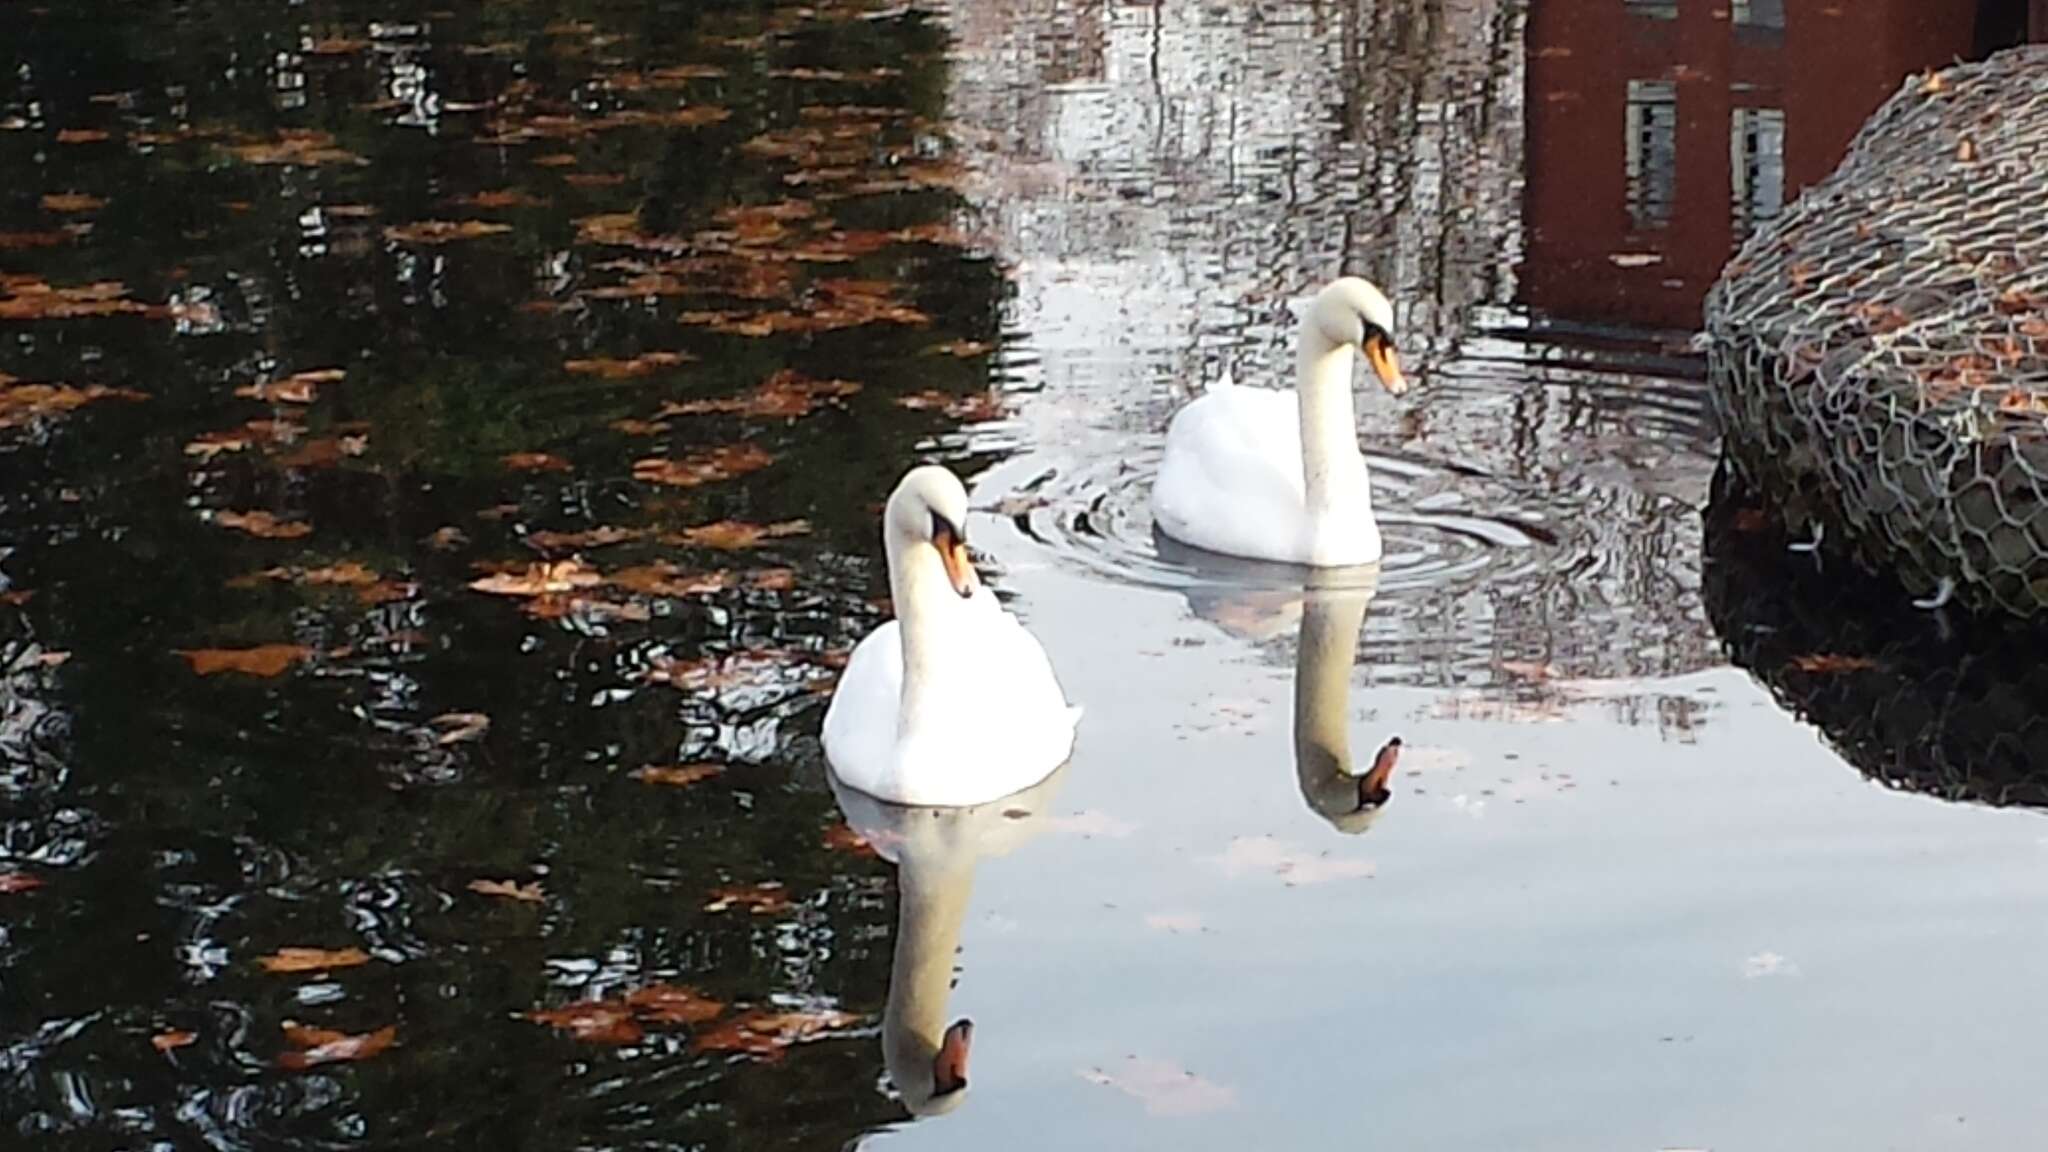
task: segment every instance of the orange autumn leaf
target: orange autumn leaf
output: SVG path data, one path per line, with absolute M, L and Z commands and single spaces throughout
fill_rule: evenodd
M 44 882 L 38 877 L 29 873 L 18 871 L 0 871 L 0 894 L 12 894 L 26 892 L 42 887 Z
M 164 315 L 164 308 L 128 299 L 128 288 L 119 281 L 101 281 L 55 288 L 44 281 L 30 279 L 4 283 L 9 295 L 0 298 L 0 319 L 13 320 L 61 319 L 129 314 Z
M 435 245 L 511 232 L 512 226 L 495 222 L 479 220 L 449 221 L 435 220 L 424 220 L 406 224 L 387 226 L 384 230 L 385 237 L 392 242 Z
M 285 947 L 272 954 L 258 958 L 257 962 L 265 971 L 273 973 L 293 973 L 309 971 L 321 971 L 358 966 L 369 963 L 370 956 L 362 950 L 354 947 L 333 950 L 299 947 Z
M 261 538 L 276 539 L 295 539 L 309 535 L 313 530 L 311 525 L 303 521 L 280 519 L 270 512 L 258 510 L 250 512 L 222 511 L 214 514 L 214 522 L 224 527 L 236 529 Z
M 177 654 L 187 659 L 195 673 L 202 676 L 231 672 L 266 678 L 279 676 L 292 665 L 309 657 L 312 650 L 300 645 L 274 644 L 242 649 L 177 650 Z
M 564 370 L 573 374 L 597 376 L 606 379 L 621 379 L 645 376 L 695 361 L 695 355 L 678 351 L 651 351 L 626 359 L 601 358 L 568 360 L 563 363 Z
M 784 1050 L 792 1046 L 860 1023 L 860 1017 L 833 1009 L 773 1012 L 755 1010 L 732 1018 L 717 1028 L 699 1034 L 693 1039 L 692 1048 L 698 1051 L 735 1053 L 760 1057 L 771 1062 L 779 1059 Z
M 330 1063 L 359 1061 L 375 1056 L 392 1046 L 396 1039 L 396 1025 L 389 1025 L 366 1034 L 350 1035 L 323 1029 L 306 1028 L 287 1023 L 285 1027 L 286 1039 L 300 1046 L 300 1050 L 281 1053 L 277 1060 L 279 1066 L 293 1071 Z
M 110 139 L 110 132 L 98 129 L 63 129 L 56 134 L 56 141 L 60 144 L 75 144 L 101 142 Z
M 643 436 L 656 435 L 667 430 L 670 425 L 664 421 L 646 421 L 628 418 L 611 421 L 610 428 L 628 436 Z
M 635 1043 L 644 1038 L 644 1031 L 634 1019 L 631 1008 L 622 1002 L 601 1000 L 575 1003 L 554 1009 L 536 1010 L 526 1014 L 527 1019 L 566 1032 L 575 1040 L 593 1044 L 620 1045 Z
M 261 166 L 319 166 L 329 164 L 367 164 L 363 158 L 338 146 L 332 134 L 315 130 L 284 130 L 275 140 L 246 142 L 230 146 L 228 150 L 244 162 Z
M 161 1053 L 166 1053 L 190 1045 L 196 1041 L 196 1034 L 188 1031 L 170 1030 L 151 1037 L 152 1048 Z
M 631 567 L 614 572 L 607 577 L 607 583 L 620 588 L 650 596 L 671 598 L 713 594 L 730 586 L 730 574 L 724 571 L 691 572 L 665 562 Z
M 472 581 L 469 585 L 471 589 L 496 595 L 519 596 L 537 596 L 563 593 L 600 584 L 603 580 L 599 573 L 572 559 L 549 563 L 529 564 L 523 573 L 501 572 Z
M 542 903 L 546 897 L 539 881 L 522 884 L 512 880 L 499 880 L 477 879 L 467 885 L 469 891 L 482 895 L 501 897 L 528 903 Z
M 1791 658 L 1792 666 L 1803 672 L 1820 674 L 1869 669 L 1877 666 L 1877 661 L 1867 657 L 1827 653 L 1797 655 Z
M 675 487 L 692 487 L 733 478 L 768 467 L 775 460 L 771 454 L 753 443 L 744 443 L 705 450 L 679 460 L 649 458 L 635 461 L 632 474 L 636 480 Z
M 311 403 L 316 397 L 318 387 L 323 384 L 336 382 L 345 378 L 347 372 L 342 369 L 319 369 L 299 372 L 278 380 L 248 385 L 235 389 L 235 395 L 270 402 Z
M 72 192 L 46 194 L 41 197 L 41 204 L 48 211 L 67 214 L 89 212 L 103 207 L 106 201 L 93 195 Z
M 490 716 L 479 712 L 449 712 L 432 717 L 428 723 L 439 731 L 436 740 L 437 745 L 442 746 L 474 741 L 481 738 L 490 726 Z
M 686 786 L 722 775 L 724 767 L 713 764 L 691 764 L 668 766 L 645 766 L 632 771 L 628 776 L 646 783 L 673 786 Z
M 811 378 L 785 368 L 774 374 L 752 391 L 740 396 L 669 403 L 660 410 L 659 417 L 713 413 L 726 413 L 758 418 L 794 418 L 806 415 L 821 404 L 835 402 L 860 391 L 862 385 L 848 380 Z
M 452 200 L 454 204 L 478 208 L 504 208 L 540 206 L 546 202 L 516 189 L 482 191 Z
M 606 525 L 578 532 L 536 531 L 528 533 L 524 539 L 529 546 L 545 552 L 565 551 L 609 546 L 638 539 L 645 535 L 644 530 Z
M 721 912 L 736 907 L 744 907 L 755 915 L 770 914 L 785 910 L 791 905 L 784 885 L 778 882 L 769 881 L 750 885 L 733 885 L 714 889 L 710 894 L 711 900 L 703 907 L 706 912 Z
M 101 399 L 147 399 L 146 395 L 132 390 L 95 385 L 84 388 L 52 384 L 16 384 L 7 379 L 0 379 L 0 428 L 18 427 L 33 421 L 65 414 Z
M 686 529 L 676 535 L 676 541 L 686 545 L 721 550 L 741 550 L 753 547 L 764 540 L 806 534 L 810 529 L 809 521 L 800 519 L 766 524 L 755 524 L 733 520 L 723 520 Z
M 821 837 L 822 846 L 830 850 L 848 853 L 853 855 L 873 857 L 878 855 L 872 845 L 850 826 L 844 823 L 837 823 L 827 827 Z
M 714 1018 L 724 1009 L 724 1004 L 687 987 L 663 984 L 655 984 L 631 991 L 624 998 L 624 1003 L 635 1011 L 645 1022 L 663 1024 L 697 1024 Z
M 51 230 L 40 232 L 14 232 L 0 231 L 0 251 L 19 250 L 61 246 L 75 237 L 71 232 L 63 230 Z
M 543 452 L 516 452 L 504 455 L 500 459 L 501 464 L 514 471 L 571 471 L 571 464 L 559 457 Z

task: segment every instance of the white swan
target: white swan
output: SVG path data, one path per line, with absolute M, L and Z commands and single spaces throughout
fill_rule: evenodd
M 896 620 L 883 624 L 856 646 L 828 707 L 822 734 L 826 757 L 841 782 L 880 799 L 912 806 L 967 806 L 999 798 L 1039 782 L 1068 759 L 1080 710 L 1069 706 L 1041 644 L 978 581 L 963 540 L 968 497 L 959 480 L 942 466 L 922 466 L 907 472 L 885 507 L 883 532 Z
M 1045 815 L 1065 773 L 1057 772 L 1026 790 L 976 807 L 935 810 L 885 804 L 833 780 L 834 792 L 849 825 L 898 870 L 898 921 L 881 1037 L 887 1074 L 909 1112 L 920 1117 L 950 1112 L 965 1099 L 974 1026 L 967 1018 L 947 1022 L 963 923 L 969 906 L 975 870 L 980 858 L 1005 854 L 1046 829 Z
M 1357 445 L 1351 382 L 1355 349 L 1361 349 L 1386 391 L 1398 396 L 1406 387 L 1392 341 L 1393 311 L 1384 294 L 1365 280 L 1344 276 L 1320 291 L 1303 320 L 1299 341 L 1296 398 L 1291 402 L 1283 392 L 1237 386 L 1222 380 L 1177 413 L 1169 425 L 1164 458 L 1151 500 L 1156 525 L 1169 537 L 1206 550 L 1255 559 L 1322 567 L 1371 563 L 1382 557 L 1381 535 L 1372 514 L 1368 469 Z

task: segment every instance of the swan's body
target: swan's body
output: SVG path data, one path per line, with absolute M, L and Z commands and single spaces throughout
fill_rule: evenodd
M 1301 327 L 1296 394 L 1237 386 L 1223 380 L 1176 413 L 1168 428 L 1164 459 L 1152 494 L 1155 523 L 1169 537 L 1202 549 L 1241 557 L 1321 567 L 1371 564 L 1382 556 L 1381 534 L 1373 517 L 1368 469 L 1357 444 L 1351 386 L 1354 351 L 1362 347 L 1383 385 L 1394 395 L 1406 388 L 1391 344 L 1392 310 L 1385 297 L 1367 281 L 1346 277 L 1333 282 L 1317 296 Z
M 834 781 L 834 792 L 848 823 L 898 872 L 898 919 L 882 1033 L 885 1068 L 907 1109 L 919 1116 L 948 1112 L 964 1101 L 973 1025 L 965 1020 L 946 1021 L 956 975 L 962 926 L 969 907 L 975 869 L 981 857 L 1003 855 L 1046 828 L 1044 817 L 1064 773 L 1057 772 L 1024 791 L 975 807 L 932 810 L 883 803 Z
M 967 806 L 993 800 L 1038 783 L 1068 759 L 1080 710 L 1069 706 L 1041 644 L 976 580 L 960 540 L 968 499 L 958 480 L 943 468 L 928 466 L 912 470 L 899 485 L 884 514 L 884 534 L 897 619 L 882 625 L 857 645 L 830 701 L 822 741 L 834 774 L 847 785 L 885 801 L 914 806 Z

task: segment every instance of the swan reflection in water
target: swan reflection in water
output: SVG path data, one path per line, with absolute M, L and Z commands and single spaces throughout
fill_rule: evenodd
M 1379 565 L 1307 570 L 1299 586 L 1275 586 L 1271 581 L 1278 568 L 1197 552 L 1156 534 L 1163 559 L 1189 566 L 1224 583 L 1190 586 L 1183 593 L 1195 615 L 1236 637 L 1260 644 L 1281 638 L 1292 626 L 1297 635 L 1293 709 L 1293 738 L 1297 782 L 1306 805 L 1343 834 L 1359 834 L 1369 829 L 1391 797 L 1389 785 L 1402 745 L 1398 735 L 1383 743 L 1364 773 L 1353 770 L 1349 734 L 1349 692 L 1362 624 L 1378 585 Z
M 899 900 L 898 919 L 882 1035 L 886 1072 L 907 1109 L 915 1116 L 944 1114 L 956 1108 L 965 1099 L 973 1024 L 964 1018 L 947 1023 L 955 957 L 969 904 L 975 868 L 982 857 L 1006 854 L 1045 830 L 1047 811 L 1067 771 L 1064 764 L 1037 785 L 989 803 L 963 808 L 908 807 L 877 800 L 828 774 L 833 792 L 850 827 L 896 868 Z

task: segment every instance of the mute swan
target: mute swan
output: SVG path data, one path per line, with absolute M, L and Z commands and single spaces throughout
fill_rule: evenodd
M 922 466 L 904 475 L 882 515 L 884 540 L 896 620 L 883 624 L 857 644 L 829 704 L 822 735 L 826 757 L 841 781 L 874 797 L 906 805 L 963 807 L 1002 797 L 1038 782 L 1067 760 L 1081 710 L 1069 706 L 1041 644 L 979 582 L 963 541 L 969 499 L 958 478 L 941 466 Z
M 950 1112 L 964 1100 L 974 1025 L 965 1018 L 946 1023 L 962 926 L 969 907 L 975 869 L 981 857 L 1005 854 L 1046 829 L 1045 815 L 1065 773 L 1058 771 L 1026 790 L 974 807 L 936 810 L 887 804 L 834 781 L 834 792 L 849 825 L 898 870 L 898 920 L 882 1034 L 885 1065 L 891 1081 L 912 1115 L 925 1116 Z
M 1382 557 L 1382 540 L 1372 513 L 1368 469 L 1357 445 L 1351 384 L 1354 350 L 1360 348 L 1386 391 L 1399 396 L 1406 388 L 1392 340 L 1393 311 L 1384 294 L 1366 280 L 1344 276 L 1320 291 L 1303 320 L 1298 345 L 1296 398 L 1291 403 L 1283 392 L 1218 383 L 1179 411 L 1169 424 L 1163 462 L 1151 497 L 1155 523 L 1167 536 L 1206 550 L 1255 559 L 1322 567 L 1371 563 Z

